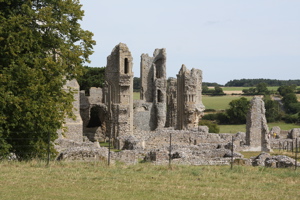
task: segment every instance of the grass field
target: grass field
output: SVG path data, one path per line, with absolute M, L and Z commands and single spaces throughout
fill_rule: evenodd
M 140 93 L 138 92 L 134 92 L 133 95 L 133 99 L 135 100 L 139 100 L 140 98 Z
M 206 109 L 224 110 L 228 108 L 229 108 L 229 102 L 231 102 L 233 100 L 241 98 L 242 96 L 237 95 L 215 96 L 209 96 L 205 95 L 203 96 L 202 97 L 202 101 Z M 250 100 L 254 97 L 252 96 L 244 96 L 249 100 Z
M 51 163 L 49 168 L 44 167 L 44 163 L 33 162 L 21 163 L 10 162 L 12 163 L 0 163 L 0 199 L 11 200 L 39 200 L 56 199 L 54 200 L 111 199 L 117 200 L 122 199 L 157 199 L 161 200 L 188 199 L 264 199 L 287 199 L 292 200 L 299 199 L 300 172 L 292 169 L 277 169 L 257 167 L 241 166 L 234 166 L 232 170 L 227 166 L 173 166 L 170 168 L 167 166 L 157 166 L 146 163 L 128 166 L 120 164 L 109 167 L 99 162 L 89 162 Z
M 240 125 L 218 125 L 220 128 L 220 133 L 234 133 L 234 134 L 238 132 L 246 132 L 246 125 L 244 124 Z M 280 130 L 289 130 L 293 128 L 300 128 L 300 126 L 299 125 L 291 124 L 287 124 L 283 122 L 277 122 L 273 123 L 268 123 L 269 131 L 272 127 L 277 126 L 278 126 L 282 129 Z

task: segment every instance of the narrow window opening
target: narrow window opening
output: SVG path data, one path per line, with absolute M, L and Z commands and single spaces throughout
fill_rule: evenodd
M 127 74 L 129 73 L 129 65 L 128 58 L 125 58 L 124 63 L 124 73 Z
M 157 90 L 157 100 L 158 102 L 162 102 L 163 100 L 163 95 L 161 91 L 159 90 Z

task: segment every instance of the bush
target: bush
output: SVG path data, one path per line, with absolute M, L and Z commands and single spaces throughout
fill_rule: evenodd
M 217 124 L 211 121 L 207 120 L 201 120 L 199 123 L 200 126 L 207 126 L 209 129 L 209 133 L 219 133 L 220 131 L 220 129 Z
M 284 121 L 287 123 L 293 123 L 297 124 L 295 123 L 299 124 L 300 122 L 300 113 L 297 114 L 289 115 L 288 114 L 284 116 Z
M 207 114 L 203 116 L 202 119 L 205 120 L 216 121 L 217 119 L 217 114 Z
M 215 112 L 217 110 L 213 109 L 205 109 L 204 112 Z

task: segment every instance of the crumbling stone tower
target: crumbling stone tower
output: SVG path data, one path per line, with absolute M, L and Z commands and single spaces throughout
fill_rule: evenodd
M 264 151 L 269 152 L 271 151 L 269 139 L 267 136 L 269 132 L 265 115 L 265 109 L 264 102 L 261 97 L 256 96 L 252 99 L 250 103 L 250 107 L 249 111 L 247 115 L 246 132 L 246 145 L 249 146 L 248 152 L 249 151 Z
M 111 55 L 107 57 L 107 64 L 105 72 L 105 77 L 106 85 L 104 91 L 104 101 L 107 106 L 108 112 L 110 119 L 107 123 L 107 132 L 112 135 L 114 142 L 115 147 L 119 148 L 118 137 L 125 135 L 132 135 L 133 129 L 133 82 L 132 61 L 132 56 L 126 44 L 120 43 L 113 49 Z
M 177 79 L 172 77 L 168 79 L 167 84 L 167 112 L 166 127 L 176 127 L 177 121 Z
M 141 76 L 141 100 L 144 100 L 146 102 L 153 102 L 153 108 L 155 109 L 154 113 L 155 117 L 153 117 L 155 120 L 154 125 L 155 123 L 155 129 L 161 128 L 165 127 L 166 117 L 166 59 L 166 51 L 163 47 L 163 49 L 155 49 L 153 56 L 152 58 L 147 54 L 141 54 L 141 71 L 140 69 Z
M 182 130 L 191 129 L 197 127 L 200 119 L 203 115 L 203 112 L 205 108 L 202 102 L 202 71 L 198 69 L 192 69 L 191 71 L 186 68 L 183 64 L 177 76 L 177 129 Z

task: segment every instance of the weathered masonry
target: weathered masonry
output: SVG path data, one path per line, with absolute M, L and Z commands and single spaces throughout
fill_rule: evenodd
M 113 49 L 111 55 L 107 57 L 107 64 L 105 72 L 105 77 L 106 85 L 104 91 L 104 102 L 107 106 L 109 116 L 109 120 L 107 124 L 107 130 L 112 134 L 112 138 L 116 139 L 120 136 L 127 135 L 132 135 L 133 131 L 133 81 L 132 62 L 132 58 L 131 53 L 126 45 L 127 44 L 120 43 Z M 114 142 L 116 147 L 120 146 L 116 140 Z
M 205 108 L 202 102 L 202 71 L 198 69 L 192 69 L 191 71 L 186 68 L 183 64 L 177 76 L 177 129 L 181 130 L 185 130 L 192 129 L 198 126 L 199 121 L 203 115 L 203 112 Z
M 58 130 L 58 134 L 59 138 L 66 138 L 77 142 L 81 142 L 83 139 L 83 123 L 82 119 L 80 115 L 80 96 L 79 85 L 75 78 L 72 80 L 67 80 L 66 84 L 62 88 L 66 91 L 72 90 L 74 94 L 73 111 L 74 116 L 76 117 L 75 119 L 69 118 L 65 118 L 65 124 L 62 126 L 67 129 L 63 130 Z
M 270 144 L 270 139 L 268 136 L 269 131 L 265 115 L 265 109 L 264 102 L 261 97 L 259 97 L 255 96 L 251 101 L 250 103 L 250 107 L 249 111 L 247 115 L 246 132 L 246 144 L 248 147 L 247 151 L 264 151 L 269 152 L 271 151 Z
M 166 127 L 176 127 L 177 121 L 177 79 L 172 77 L 168 79 L 167 84 L 167 114 L 166 123 Z
M 140 74 L 141 72 L 141 86 L 140 99 L 146 102 L 151 102 L 154 110 L 153 115 L 155 115 L 153 125 L 152 130 L 165 127 L 166 117 L 166 90 L 167 86 L 166 77 L 166 49 L 155 49 L 154 53 L 152 58 L 147 54 L 142 54 L 141 57 Z

